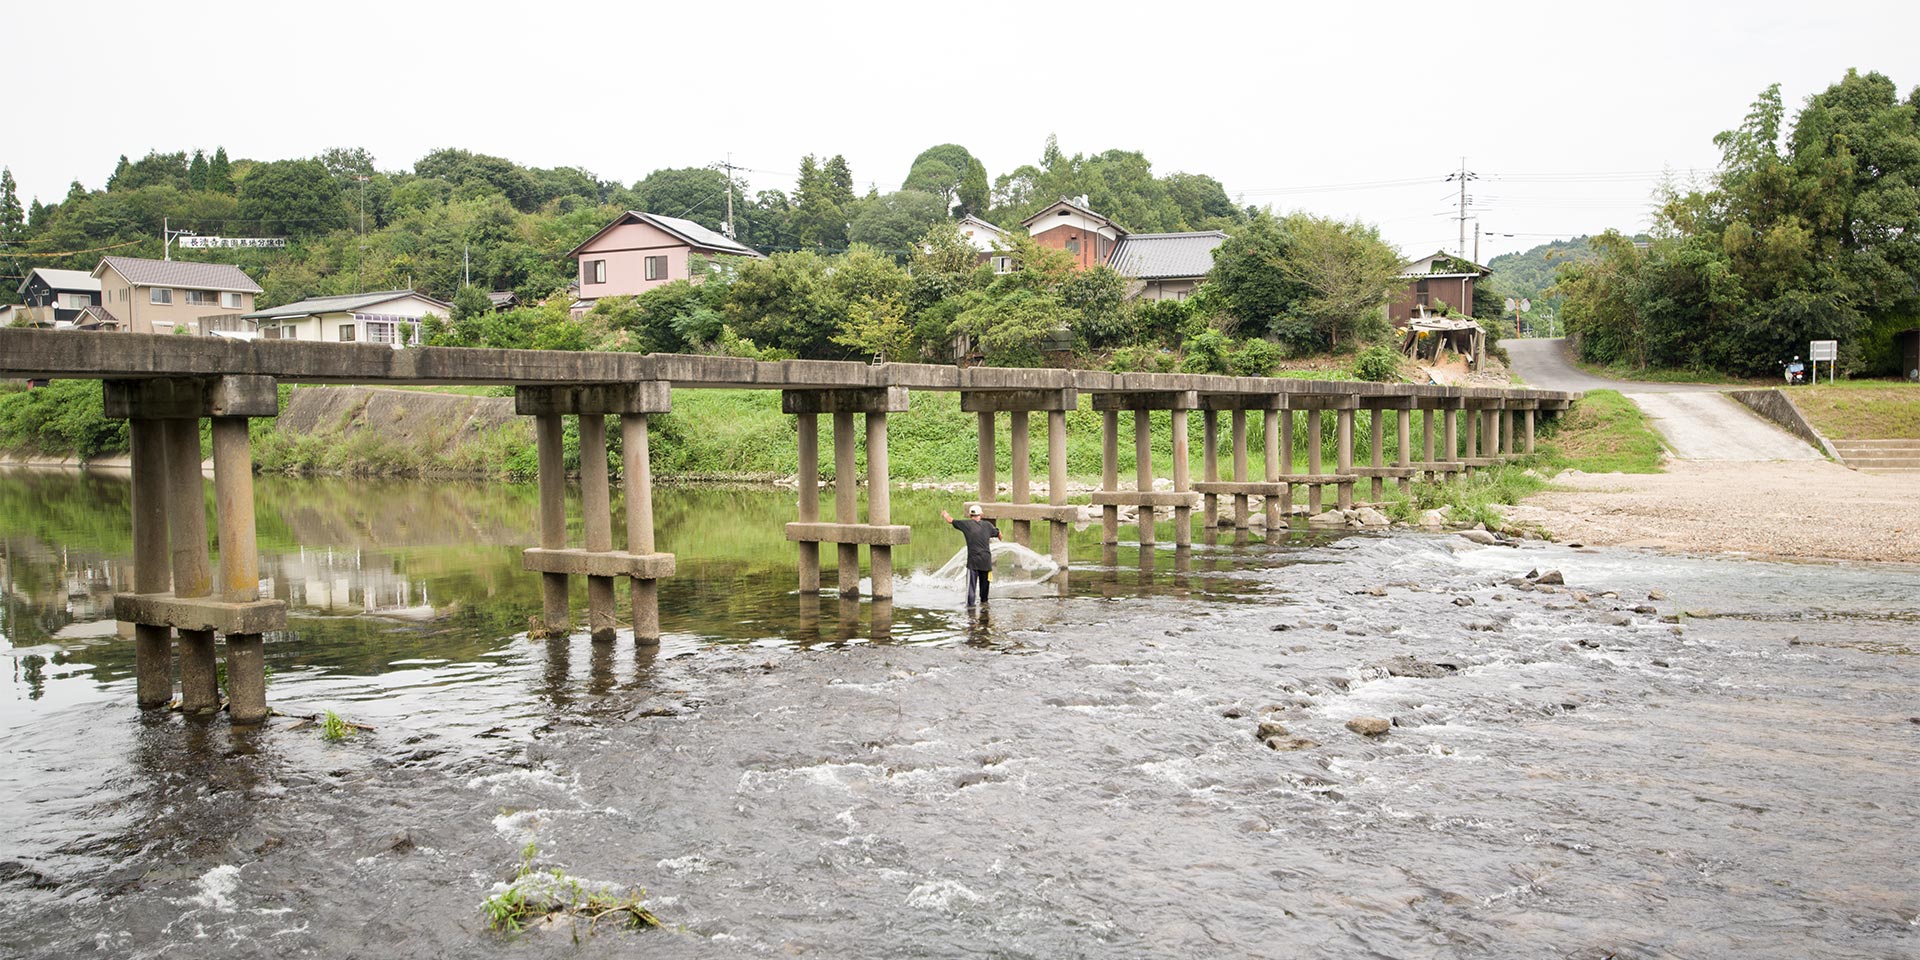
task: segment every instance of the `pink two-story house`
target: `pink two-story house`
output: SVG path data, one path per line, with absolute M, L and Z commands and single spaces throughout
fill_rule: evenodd
M 673 281 L 693 278 L 691 267 L 693 257 L 763 257 L 758 251 L 690 220 L 629 210 L 568 253 L 578 262 L 579 293 L 572 310 L 577 315 L 589 309 L 602 297 L 635 295 Z

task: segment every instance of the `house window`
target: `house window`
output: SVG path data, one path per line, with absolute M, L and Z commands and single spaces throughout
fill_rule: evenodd
M 665 279 L 668 273 L 667 256 L 649 256 L 644 259 L 645 279 L 649 281 Z
M 1415 290 L 1416 295 L 1415 298 L 1417 304 L 1421 306 L 1426 306 L 1430 304 L 1429 280 L 1423 279 L 1416 281 Z
M 150 302 L 154 304 L 172 304 L 172 291 L 170 288 L 163 288 L 155 287 L 150 289 Z
M 994 274 L 1007 274 L 1013 272 L 1013 259 L 1009 256 L 995 256 L 991 258 Z
M 68 309 L 84 309 L 91 304 L 88 294 L 63 293 L 58 296 L 58 303 L 61 308 Z
M 241 294 L 237 292 L 223 292 L 221 295 L 221 306 L 230 309 L 242 309 L 242 304 Z
M 606 262 L 603 258 L 599 260 L 590 260 L 583 263 L 584 283 L 606 283 Z
M 1066 251 L 1077 256 L 1081 250 L 1080 240 L 1076 237 L 1067 240 L 1065 246 Z
M 214 291 L 188 290 L 185 293 L 185 302 L 190 305 L 211 305 L 217 302 L 217 296 Z
M 355 340 L 355 329 L 353 324 L 342 324 L 338 326 L 339 336 L 340 342 L 351 342 Z

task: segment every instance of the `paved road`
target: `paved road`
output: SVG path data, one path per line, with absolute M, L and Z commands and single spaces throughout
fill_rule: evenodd
M 1722 388 L 1710 385 L 1650 383 L 1615 380 L 1591 375 L 1573 366 L 1565 339 L 1511 339 L 1502 341 L 1512 361 L 1509 367 L 1531 387 L 1556 390 L 1616 389 L 1635 402 L 1662 433 L 1677 459 L 1708 461 L 1822 460 L 1823 456 L 1810 445 L 1755 414 L 1750 409 L 1719 394 Z

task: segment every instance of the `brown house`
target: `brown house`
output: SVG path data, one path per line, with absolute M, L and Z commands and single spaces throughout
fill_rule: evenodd
M 196 334 L 251 331 L 254 325 L 240 317 L 254 309 L 254 299 L 263 289 L 236 266 L 229 265 L 105 256 L 91 273 L 100 283 L 100 300 L 89 318 L 98 328 L 140 333 L 173 333 L 183 329 Z
M 1407 287 L 1389 304 L 1389 319 L 1395 327 L 1404 327 L 1410 319 L 1441 314 L 1443 306 L 1464 315 L 1472 315 L 1474 282 L 1492 272 L 1488 268 L 1441 251 L 1405 265 L 1400 276 L 1407 281 Z
M 1107 263 L 1109 257 L 1128 232 L 1112 221 L 1088 209 L 1083 203 L 1063 198 L 1022 221 L 1033 241 L 1040 247 L 1065 251 L 1074 257 L 1076 268 L 1084 270 Z

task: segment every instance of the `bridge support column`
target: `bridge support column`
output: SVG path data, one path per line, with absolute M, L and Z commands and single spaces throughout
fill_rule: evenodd
M 911 528 L 891 524 L 885 414 L 907 410 L 909 398 L 905 387 L 792 389 L 782 391 L 782 411 L 800 416 L 802 423 L 820 414 L 833 414 L 835 470 L 835 523 L 818 523 L 817 512 L 809 519 L 806 507 L 808 500 L 803 489 L 801 521 L 786 524 L 786 539 L 800 545 L 803 564 L 807 558 L 807 547 L 825 543 L 836 544 L 838 589 L 843 603 L 859 599 L 859 545 L 868 545 L 873 577 L 871 593 L 876 601 L 892 597 L 891 547 L 910 542 Z M 869 467 L 869 495 L 868 522 L 860 523 L 857 514 L 857 452 L 859 438 L 852 419 L 856 413 L 864 415 Z M 983 480 L 990 480 L 983 465 Z
M 168 533 L 167 472 L 164 421 L 135 416 L 130 422 L 134 563 L 134 592 L 145 595 L 166 594 L 171 588 L 170 556 Z M 166 625 L 138 623 L 134 624 L 136 667 L 136 699 L 139 707 L 148 709 L 167 706 L 173 698 L 172 631 Z
M 798 521 L 804 523 L 816 523 L 819 519 L 818 417 L 813 413 L 796 414 L 798 451 Z M 818 594 L 820 586 L 819 544 L 815 542 L 799 542 L 798 546 L 798 590 L 802 595 Z
M 1219 482 L 1218 455 L 1218 410 L 1207 408 L 1202 412 L 1203 442 L 1203 485 Z M 1212 493 L 1203 493 L 1203 528 L 1211 530 L 1219 526 L 1219 495 Z
M 1403 408 L 1397 412 L 1397 439 L 1395 465 L 1406 471 L 1398 478 L 1398 486 L 1402 493 L 1410 492 L 1412 479 L 1411 464 L 1411 408 Z
M 1337 472 L 1346 476 L 1337 486 L 1338 505 L 1342 510 L 1351 509 L 1353 505 L 1353 490 L 1354 484 L 1351 478 L 1353 465 L 1353 443 L 1354 409 L 1344 408 L 1336 411 L 1337 447 L 1338 460 L 1336 466 Z
M 1118 496 L 1118 476 L 1117 463 L 1119 408 L 1108 408 L 1103 411 L 1102 480 L 1102 493 Z M 1118 544 L 1118 501 L 1102 504 L 1103 544 Z
M 1306 425 L 1307 439 L 1307 466 L 1309 476 L 1322 475 L 1322 422 L 1321 411 L 1318 407 L 1307 411 Z M 1322 512 L 1323 496 L 1322 486 L 1317 483 L 1310 483 L 1308 490 L 1310 514 L 1317 515 Z
M 1068 491 L 1068 463 L 1066 411 L 1048 411 L 1048 425 L 1049 505 L 1063 511 L 1074 510 L 1067 505 Z M 1069 541 L 1071 525 L 1063 514 L 1057 514 L 1049 522 L 1049 538 L 1050 556 L 1058 569 L 1056 580 L 1060 597 L 1069 594 L 1070 562 Z
M 1294 454 L 1294 414 L 1291 408 L 1283 405 L 1280 411 L 1280 428 L 1281 436 L 1279 446 L 1282 482 L 1286 483 L 1283 493 L 1283 505 L 1287 508 L 1289 523 L 1293 501 L 1292 494 L 1292 483 L 1286 479 L 1294 475 L 1294 466 L 1296 462 Z
M 1421 412 L 1422 418 L 1422 462 L 1428 465 L 1427 478 L 1431 480 L 1437 479 L 1438 474 L 1431 469 L 1431 465 L 1436 462 L 1435 450 L 1436 446 L 1434 434 L 1435 411 L 1431 408 L 1423 408 Z
M 650 555 L 656 552 L 650 461 L 649 414 L 636 412 L 621 415 L 623 458 L 623 483 L 626 511 L 628 552 L 640 555 Z M 639 645 L 657 645 L 661 636 L 658 606 L 658 582 L 655 578 L 630 578 L 629 597 L 635 643 Z
M 563 419 L 558 413 L 535 416 L 535 430 L 539 503 L 539 535 L 541 548 L 549 550 L 565 549 L 566 544 L 566 501 L 563 437 Z M 542 625 L 549 633 L 565 635 L 571 629 L 567 574 L 558 572 L 542 572 L 543 614 Z
M 1387 411 L 1375 408 L 1370 411 L 1370 454 L 1369 465 L 1375 472 L 1370 476 L 1369 495 L 1372 502 L 1377 503 L 1384 499 L 1384 484 L 1382 475 L 1378 472 L 1384 468 L 1384 422 L 1381 415 Z
M 1180 422 L 1186 412 L 1198 408 L 1197 394 L 1192 391 L 1169 391 L 1127 391 L 1096 394 L 1092 406 L 1105 414 L 1107 429 L 1103 463 L 1103 489 L 1093 495 L 1092 503 L 1102 507 L 1111 529 L 1116 531 L 1119 506 L 1135 506 L 1138 511 L 1138 526 L 1143 555 L 1149 555 L 1156 540 L 1155 510 L 1162 506 L 1174 508 L 1176 521 L 1175 542 L 1179 547 L 1191 544 L 1191 510 L 1199 505 L 1200 496 L 1191 491 L 1188 469 L 1175 464 L 1173 492 L 1154 491 L 1150 414 L 1157 410 L 1170 410 L 1175 423 L 1171 428 L 1176 456 L 1188 454 L 1185 424 Z M 1136 470 L 1134 491 L 1119 491 L 1117 472 L 1118 413 L 1124 409 L 1133 413 Z
M 252 467 L 248 421 L 245 417 L 216 417 L 211 422 L 215 477 L 214 481 L 220 552 L 220 599 L 226 603 L 243 604 L 259 601 L 259 561 L 256 536 Z M 257 633 L 228 633 L 225 638 L 229 712 L 234 723 L 260 723 L 268 717 L 265 687 L 264 636 Z
M 1460 460 L 1471 461 L 1479 457 L 1480 412 L 1476 409 L 1462 410 L 1461 415 L 1465 421 L 1464 449 Z M 1470 462 L 1464 472 L 1471 476 L 1473 469 Z
M 1249 460 L 1247 448 L 1248 443 L 1247 419 L 1245 410 L 1236 408 L 1230 413 L 1233 481 L 1238 484 L 1248 483 Z M 1234 527 L 1237 531 L 1250 529 L 1250 499 L 1244 489 L 1233 494 Z
M 1280 420 L 1283 414 L 1279 411 L 1270 408 L 1264 411 L 1264 479 L 1270 486 L 1269 492 L 1263 497 L 1264 527 L 1269 535 L 1282 528 L 1291 512 L 1291 487 L 1281 483 L 1280 436 Z M 1291 440 L 1290 430 L 1287 439 Z
M 1188 410 L 1169 410 L 1174 489 L 1177 494 L 1191 491 Z M 1177 547 L 1191 547 L 1192 527 L 1191 521 L 1192 505 L 1191 501 L 1179 501 L 1174 504 L 1175 542 Z
M 1011 478 L 1010 501 L 1015 504 L 1030 504 L 1030 441 L 1028 412 L 1024 410 L 1009 411 L 1010 430 Z M 1024 519 L 1015 519 L 1011 522 L 1012 542 L 1031 548 L 1031 522 Z
M 1501 420 L 1501 455 L 1509 457 L 1515 454 L 1514 443 L 1515 411 L 1510 407 L 1503 407 L 1500 414 Z
M 1531 409 L 1523 410 L 1524 418 L 1524 432 L 1523 453 L 1529 455 L 1534 454 L 1535 432 L 1535 411 Z
M 523 568 L 542 574 L 545 627 L 562 635 L 572 629 L 567 598 L 569 577 L 579 575 L 587 578 L 589 635 L 596 644 L 612 643 L 617 633 L 615 580 L 629 579 L 629 602 L 636 645 L 657 644 L 659 633 L 657 581 L 675 573 L 675 556 L 655 551 L 647 415 L 670 411 L 670 387 L 665 380 L 647 380 L 613 384 L 520 386 L 515 389 L 515 412 L 534 418 L 540 463 L 540 546 L 523 552 Z M 576 417 L 580 442 L 582 549 L 568 549 L 566 533 L 565 478 L 560 443 L 565 416 Z M 610 469 L 607 454 L 607 416 L 621 417 L 627 509 L 627 550 L 616 550 L 613 543 Z
M 135 592 L 115 596 L 115 617 L 135 625 L 137 698 L 143 708 L 164 705 L 172 695 L 166 646 L 169 627 L 180 636 L 181 707 L 187 713 L 208 714 L 221 709 L 215 634 L 226 637 L 229 705 L 235 723 L 257 723 L 267 718 L 263 633 L 285 626 L 285 603 L 260 600 L 248 417 L 278 415 L 276 382 L 260 375 L 200 379 L 106 381 L 103 406 L 107 417 L 130 420 L 134 457 Z M 199 426 L 201 417 L 212 417 L 215 477 L 216 526 L 220 547 L 220 577 L 216 586 L 208 549 Z M 171 576 L 163 558 L 171 553 Z

